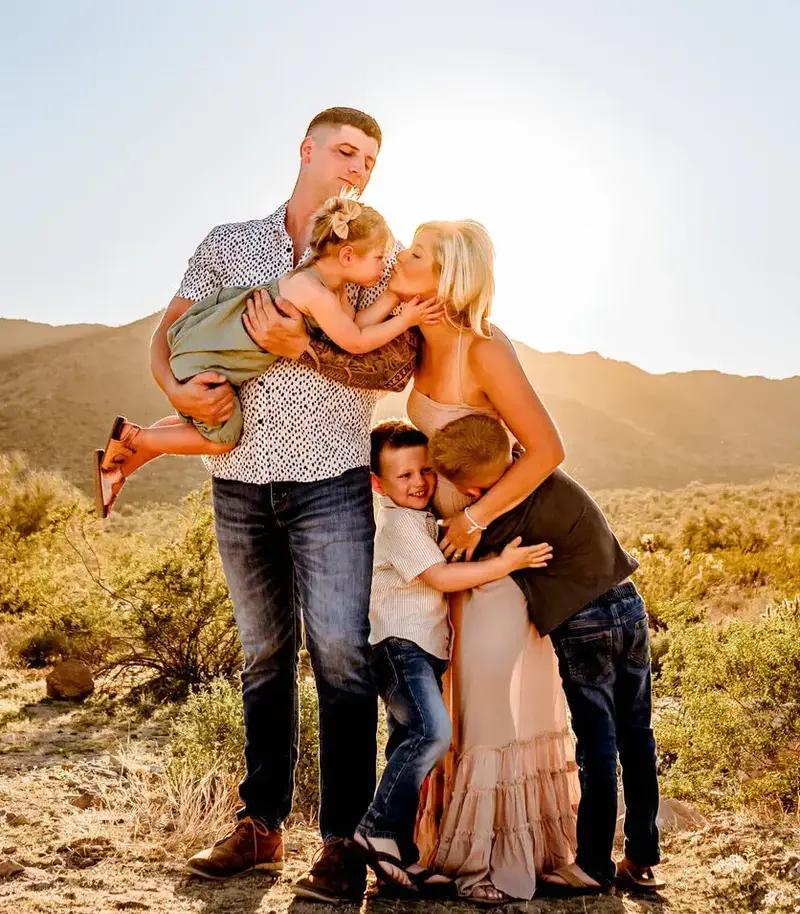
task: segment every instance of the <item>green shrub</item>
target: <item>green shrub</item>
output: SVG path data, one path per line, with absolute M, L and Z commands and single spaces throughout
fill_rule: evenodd
M 16 655 L 23 664 L 30 668 L 42 668 L 72 656 L 65 633 L 51 629 L 24 634 L 12 647 L 12 654 Z
M 693 552 L 709 552 L 725 549 L 736 549 L 748 553 L 762 552 L 768 547 L 767 539 L 757 530 L 744 528 L 739 520 L 731 518 L 728 514 L 705 511 L 702 515 L 690 517 L 685 523 L 681 532 L 681 546 Z
M 244 739 L 241 689 L 228 679 L 218 679 L 190 696 L 179 712 L 174 728 L 171 748 L 173 763 L 188 768 L 198 781 L 214 769 L 241 778 L 244 773 Z M 311 679 L 302 679 L 299 686 L 300 702 L 300 752 L 296 774 L 294 801 L 294 812 L 311 819 L 316 818 L 319 802 L 318 767 L 319 763 L 318 710 L 316 690 Z
M 242 657 L 230 599 L 216 546 L 207 485 L 202 492 L 192 493 L 185 501 L 182 533 L 174 540 L 140 555 L 129 556 L 113 583 L 113 603 L 124 622 L 127 636 L 108 665 L 119 668 L 147 670 L 164 683 L 172 683 L 174 697 L 184 697 L 192 688 L 208 684 L 217 678 L 232 679 L 242 667 Z
M 727 803 L 772 802 L 786 809 L 796 809 L 800 790 L 800 598 L 785 602 L 754 621 L 735 621 L 722 626 L 687 626 L 677 629 L 663 665 L 660 690 L 674 698 L 673 707 L 661 714 L 657 724 L 658 742 L 664 765 L 665 788 L 671 795 Z

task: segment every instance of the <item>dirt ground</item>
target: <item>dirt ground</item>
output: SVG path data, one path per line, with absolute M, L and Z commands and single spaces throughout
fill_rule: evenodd
M 41 674 L 0 669 L 0 911 L 18 914 L 61 912 L 65 914 L 115 914 L 120 911 L 150 911 L 154 914 L 284 914 L 318 914 L 328 906 L 296 900 L 290 890 L 292 881 L 307 868 L 319 844 L 315 828 L 297 824 L 286 832 L 287 867 L 279 879 L 253 874 L 222 883 L 208 883 L 186 875 L 169 826 L 147 825 L 129 785 L 158 779 L 169 723 L 169 709 L 147 716 L 129 713 L 107 697 L 98 694 L 83 705 L 47 701 Z M 699 829 L 664 835 L 664 861 L 660 872 L 670 885 L 661 897 L 650 899 L 619 892 L 598 898 L 512 902 L 498 910 L 544 914 L 699 914 L 707 912 L 800 912 L 800 833 L 794 820 L 716 813 Z M 379 914 L 415 909 L 425 914 L 447 911 L 451 914 L 473 914 L 476 906 L 461 902 L 436 903 L 384 901 L 367 896 L 360 909 Z M 357 905 L 338 905 L 341 914 L 356 914 Z

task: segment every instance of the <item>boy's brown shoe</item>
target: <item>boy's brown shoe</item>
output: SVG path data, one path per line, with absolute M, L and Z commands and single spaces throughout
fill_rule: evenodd
M 190 858 L 186 864 L 186 870 L 190 873 L 207 879 L 221 880 L 254 870 L 270 872 L 280 872 L 283 868 L 283 853 L 282 834 L 278 831 L 271 831 L 262 821 L 247 817 L 239 821 L 232 831 L 209 848 L 202 850 Z
M 302 898 L 324 902 L 351 901 L 359 902 L 363 896 L 366 888 L 366 867 L 362 860 L 345 846 L 344 839 L 334 838 L 325 843 L 308 873 L 293 884 L 293 891 L 295 895 Z

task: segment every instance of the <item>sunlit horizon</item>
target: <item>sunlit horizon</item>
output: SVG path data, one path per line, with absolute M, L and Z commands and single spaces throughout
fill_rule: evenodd
M 758 11 L 706 2 L 683 8 L 613 3 L 602 14 L 589 3 L 533 4 L 524 12 L 500 2 L 489 20 L 468 3 L 456 9 L 416 7 L 358 17 L 344 39 L 333 7 L 312 2 L 304 9 L 302 30 L 289 12 L 233 2 L 224 11 L 209 4 L 143 4 L 134 12 L 83 2 L 69 11 L 14 3 L 0 12 L 3 84 L 10 107 L 9 136 L 0 153 L 5 218 L 0 234 L 6 288 L 0 316 L 50 323 L 127 324 L 162 309 L 174 294 L 189 256 L 213 224 L 265 217 L 289 196 L 296 175 L 299 143 L 310 116 L 335 103 L 369 110 L 383 126 L 384 144 L 366 199 L 384 213 L 398 238 L 407 244 L 419 222 L 473 217 L 488 226 L 497 250 L 495 323 L 514 339 L 542 352 L 596 352 L 654 373 L 701 370 L 781 378 L 800 375 L 800 266 L 795 250 L 800 220 L 800 186 L 793 175 L 800 150 L 800 125 L 790 115 L 800 107 L 800 66 L 792 50 L 799 8 L 780 2 Z

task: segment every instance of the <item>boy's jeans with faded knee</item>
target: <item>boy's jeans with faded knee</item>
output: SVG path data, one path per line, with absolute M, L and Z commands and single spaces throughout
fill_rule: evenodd
M 419 856 L 414 840 L 414 830 L 421 787 L 426 777 L 449 750 L 452 737 L 452 725 L 441 695 L 441 678 L 447 667 L 447 662 L 430 654 L 411 641 L 391 636 L 373 647 L 370 664 L 374 682 L 386 705 L 389 734 L 386 750 L 387 763 L 373 801 L 357 829 L 365 837 L 394 839 L 398 844 L 401 858 L 406 866 L 416 862 Z
M 659 802 L 655 741 L 651 724 L 652 702 L 648 620 L 643 601 L 630 581 L 608 591 L 562 624 L 551 634 L 577 741 L 576 753 L 580 772 L 581 794 L 577 826 L 577 863 L 585 872 L 606 887 L 613 881 L 615 870 L 612 853 L 617 813 L 617 755 L 621 764 L 625 805 L 625 854 L 636 866 L 651 866 L 659 863 L 659 835 L 656 821 Z

